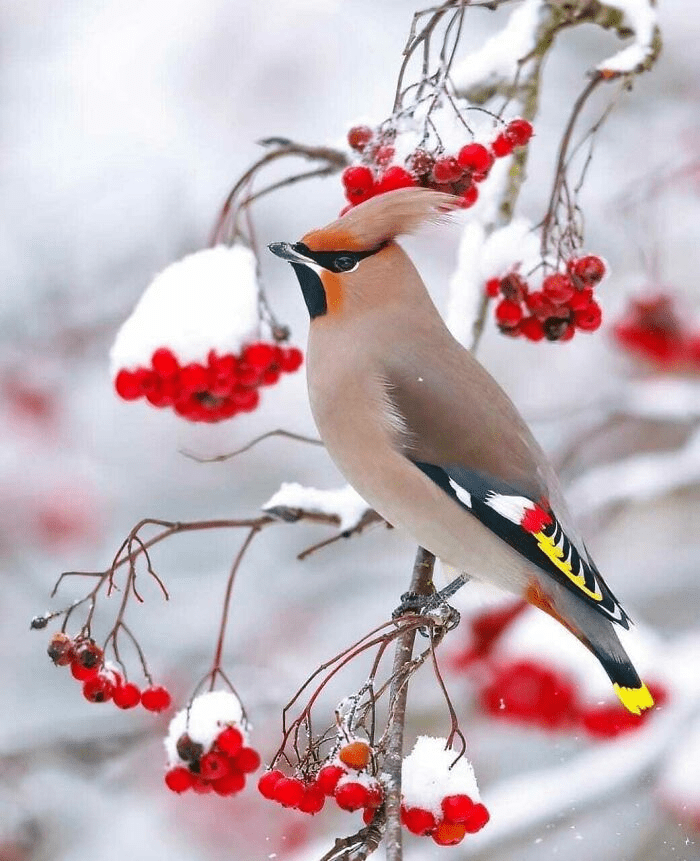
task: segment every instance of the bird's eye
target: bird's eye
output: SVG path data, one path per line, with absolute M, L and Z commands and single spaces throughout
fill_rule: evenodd
M 346 272 L 351 270 L 356 267 L 357 261 L 352 256 L 346 255 L 342 255 L 334 258 L 334 265 L 336 270 L 340 272 Z

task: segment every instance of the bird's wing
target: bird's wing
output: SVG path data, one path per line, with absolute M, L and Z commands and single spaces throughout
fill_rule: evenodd
M 509 399 L 495 382 L 470 356 L 463 359 L 457 352 L 437 368 L 434 359 L 421 362 L 419 350 L 407 369 L 406 364 L 386 374 L 387 395 L 403 424 L 403 431 L 396 443 L 402 454 L 466 511 L 532 563 L 610 619 L 628 628 L 629 619 L 598 571 L 579 536 L 573 528 L 557 480 L 545 456 Z

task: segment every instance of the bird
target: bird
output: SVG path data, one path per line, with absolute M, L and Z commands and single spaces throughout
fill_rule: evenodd
M 409 533 L 416 543 L 468 578 L 487 582 L 522 597 L 560 622 L 599 660 L 623 706 L 636 715 L 653 706 L 653 699 L 622 645 L 616 629 L 629 629 L 630 619 L 596 567 L 570 515 L 555 471 L 512 401 L 485 368 L 450 333 L 415 266 L 395 239 L 415 232 L 426 223 L 446 220 L 459 205 L 458 197 L 426 189 L 410 188 L 383 193 L 357 205 L 324 227 L 307 232 L 298 243 L 271 242 L 269 250 L 294 268 L 310 318 L 306 363 L 310 408 L 327 452 L 350 484 L 388 523 Z

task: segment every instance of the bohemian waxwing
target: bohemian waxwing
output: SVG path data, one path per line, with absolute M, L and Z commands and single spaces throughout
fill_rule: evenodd
M 562 623 L 597 657 L 626 708 L 637 714 L 653 705 L 653 698 L 639 677 L 618 638 L 614 625 L 629 628 L 629 619 L 599 573 L 573 525 L 553 469 L 511 401 L 485 369 L 450 334 L 411 261 L 394 238 L 413 232 L 425 222 L 439 220 L 457 205 L 454 197 L 423 189 L 402 189 L 369 199 L 324 228 L 309 232 L 296 244 L 272 243 L 269 250 L 293 265 L 311 318 L 308 343 L 307 376 L 312 411 L 326 449 L 348 481 L 390 524 L 406 529 L 417 543 L 455 569 L 524 597 Z

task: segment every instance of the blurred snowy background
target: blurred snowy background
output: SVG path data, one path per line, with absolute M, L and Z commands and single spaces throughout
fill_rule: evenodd
M 415 6 L 405 0 L 291 0 L 269 3 L 170 0 L 51 3 L 42 0 L 2 0 L 0 255 L 5 287 L 0 295 L 1 648 L 7 659 L 0 672 L 0 860 L 27 861 L 316 858 L 356 823 L 335 811 L 312 819 L 272 807 L 252 790 L 234 799 L 171 795 L 162 785 L 164 719 L 91 705 L 45 655 L 46 632 L 28 632 L 29 620 L 48 606 L 48 591 L 60 571 L 104 569 L 130 526 L 144 516 L 178 519 L 252 516 L 284 480 L 331 488 L 342 481 L 321 450 L 274 439 L 228 463 L 198 464 L 181 454 L 218 455 L 275 426 L 314 435 L 302 373 L 283 378 L 255 413 L 213 426 L 195 426 L 146 405 L 121 403 L 113 393 L 106 356 L 116 330 L 156 270 L 205 244 L 219 206 L 233 181 L 258 154 L 254 141 L 271 135 L 342 146 L 345 131 L 358 119 L 380 120 L 390 112 L 400 55 Z M 689 861 L 700 858 L 700 717 L 698 709 L 700 505 L 699 376 L 663 373 L 621 352 L 609 335 L 632 295 L 671 292 L 698 329 L 697 226 L 700 220 L 700 129 L 697 116 L 700 20 L 692 0 L 677 0 L 660 8 L 665 50 L 655 69 L 622 100 L 600 138 L 584 196 L 588 248 L 605 256 L 613 272 L 601 294 L 607 325 L 566 345 L 512 342 L 489 325 L 479 357 L 510 393 L 562 468 L 591 551 L 630 615 L 659 639 L 649 663 L 671 692 L 669 703 L 639 732 L 609 742 L 520 726 L 482 715 L 466 678 L 447 674 L 492 822 L 479 837 L 452 850 L 407 837 L 409 857 L 589 861 Z M 278 745 L 279 709 L 313 667 L 386 618 L 408 581 L 414 549 L 405 536 L 379 528 L 297 563 L 295 553 L 329 534 L 328 528 L 303 525 L 270 529 L 253 547 L 237 583 L 227 665 L 254 718 L 256 747 L 269 756 Z M 131 616 L 156 673 L 183 703 L 211 659 L 225 577 L 240 537 L 214 533 L 175 537 L 153 558 L 172 595 L 167 607 L 153 588 Z M 587 27 L 563 35 L 549 60 L 520 213 L 537 220 L 544 209 L 558 137 L 585 70 L 618 48 L 615 38 Z M 337 178 L 270 195 L 258 209 L 260 241 L 292 240 L 335 216 L 344 202 Z M 459 233 L 419 238 L 408 243 L 438 302 L 443 302 Z M 271 257 L 264 270 L 275 309 L 303 346 L 308 318 L 290 272 Z M 447 732 L 447 715 L 428 677 L 413 690 L 411 732 Z M 474 9 L 464 47 L 477 46 L 505 17 Z M 623 210 L 622 201 L 673 172 L 680 176 L 647 202 Z

